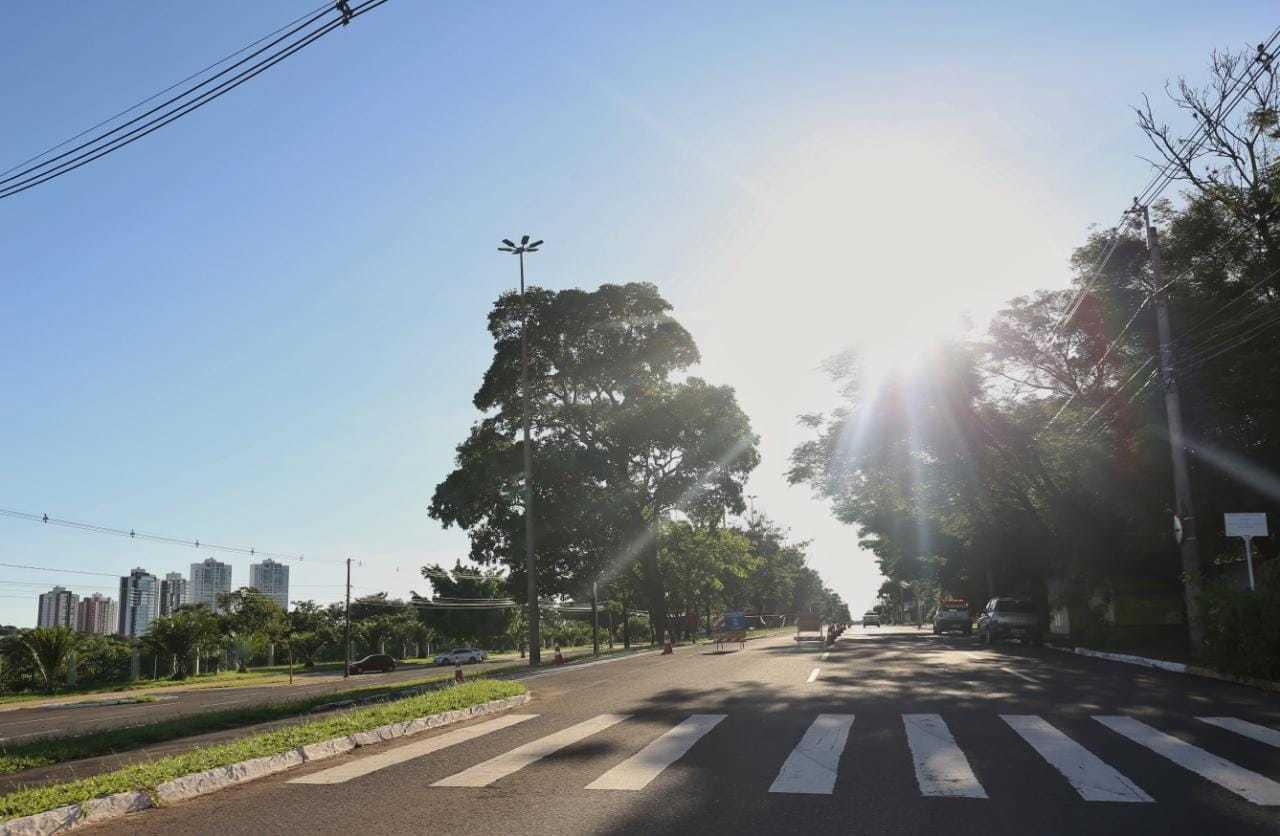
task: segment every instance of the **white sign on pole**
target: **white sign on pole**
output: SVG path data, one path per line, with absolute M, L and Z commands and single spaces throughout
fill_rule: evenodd
M 1265 513 L 1224 513 L 1225 530 L 1226 536 L 1236 536 L 1244 538 L 1249 587 L 1251 591 L 1255 589 L 1254 573 L 1252 568 L 1251 539 L 1255 537 L 1268 537 L 1267 519 Z
M 1225 513 L 1224 517 L 1225 523 L 1225 532 L 1227 536 L 1250 537 L 1268 537 L 1267 517 L 1265 513 Z

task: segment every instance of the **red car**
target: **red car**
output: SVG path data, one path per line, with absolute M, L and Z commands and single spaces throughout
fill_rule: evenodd
M 392 656 L 385 654 L 373 654 L 351 663 L 348 667 L 348 674 L 357 674 L 371 672 L 393 672 L 396 668 L 396 661 Z

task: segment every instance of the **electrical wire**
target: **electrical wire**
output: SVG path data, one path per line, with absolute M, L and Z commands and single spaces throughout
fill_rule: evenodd
M 125 109 L 120 111 L 73 136 L 48 148 L 43 151 L 0 172 L 0 178 L 20 168 L 34 162 L 92 132 L 141 107 L 184 84 L 193 80 L 285 30 L 299 23 L 306 18 L 333 7 L 333 3 L 327 2 L 321 6 L 296 18 L 249 44 L 233 52 Z
M 318 20 L 322 13 L 231 66 L 163 104 L 105 133 L 99 137 L 22 171 L 0 179 L 0 199 L 10 197 L 61 176 L 125 146 L 194 111 L 241 85 L 347 22 L 348 16 L 339 17 L 228 79 L 215 87 L 113 139 L 106 141 L 107 137 L 189 96 L 201 87 L 241 65 Z M 351 18 L 367 13 L 388 0 L 368 0 L 352 8 Z M 83 153 L 40 173 L 34 173 L 87 147 Z

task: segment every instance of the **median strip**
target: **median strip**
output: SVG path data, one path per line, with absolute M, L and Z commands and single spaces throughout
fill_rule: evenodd
M 19 790 L 0 797 L 0 836 L 52 833 L 203 794 L 365 746 L 520 705 L 529 700 L 525 687 L 517 683 L 495 680 L 476 681 L 293 726 L 215 746 L 148 761 L 80 780 Z

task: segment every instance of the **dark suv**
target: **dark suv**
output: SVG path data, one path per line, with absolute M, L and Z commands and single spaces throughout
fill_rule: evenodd
M 1002 639 L 1017 638 L 1029 644 L 1038 645 L 1042 640 L 1041 619 L 1033 602 L 1024 598 L 1001 597 L 991 599 L 986 606 L 978 619 L 977 628 L 980 641 L 986 645 Z
M 949 631 L 961 632 L 966 635 L 970 635 L 972 631 L 972 623 L 967 605 L 949 604 L 943 604 L 938 608 L 933 620 L 933 633 L 939 634 Z
M 396 669 L 396 661 L 392 656 L 385 654 L 372 654 L 350 664 L 348 668 L 348 674 L 358 674 L 376 671 L 391 672 Z

